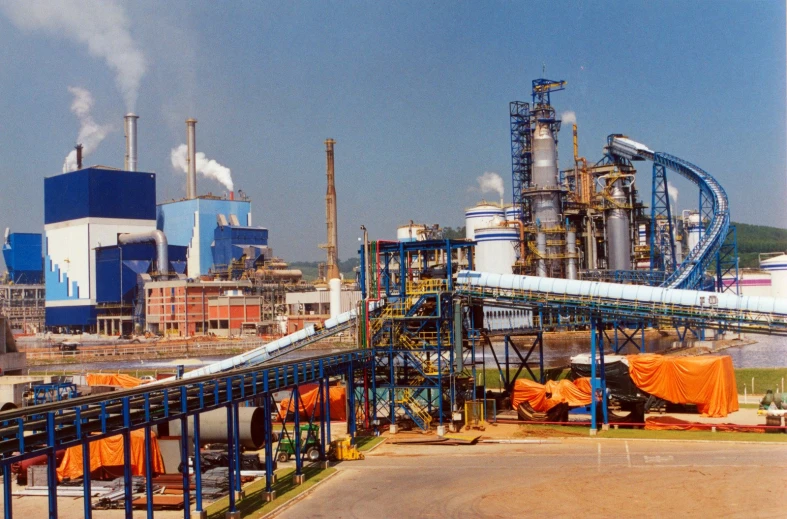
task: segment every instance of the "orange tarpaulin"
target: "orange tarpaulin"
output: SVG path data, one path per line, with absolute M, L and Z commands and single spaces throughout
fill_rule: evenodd
M 650 417 L 645 420 L 645 430 L 668 430 L 691 431 L 711 431 L 711 427 L 715 427 L 717 432 L 765 432 L 765 427 L 759 427 L 743 426 L 735 424 L 714 424 L 691 422 L 668 416 L 661 416 L 657 417 Z
M 124 463 L 123 440 L 122 435 L 116 435 L 89 443 L 90 463 L 91 474 L 101 468 L 116 476 L 124 474 L 122 468 Z M 64 457 L 60 465 L 56 470 L 58 480 L 62 482 L 63 478 L 75 479 L 83 476 L 83 449 L 81 445 L 67 449 Z M 133 475 L 145 475 L 145 450 L 144 431 L 140 430 L 130 432 L 131 444 L 131 470 Z M 151 452 L 152 468 L 154 473 L 165 473 L 163 460 L 155 434 L 151 432 Z
M 100 385 L 115 386 L 119 386 L 125 388 L 133 388 L 138 386 L 142 383 L 141 379 L 125 374 L 88 374 L 86 377 L 88 386 L 96 386 Z
M 513 393 L 511 397 L 514 409 L 518 408 L 520 403 L 527 401 L 536 412 L 546 412 L 557 404 L 565 402 L 570 406 L 584 406 L 591 403 L 591 393 L 590 378 L 580 378 L 573 382 L 566 379 L 558 381 L 549 381 L 544 385 L 531 380 L 522 378 L 517 380 L 514 385 Z M 552 397 L 547 397 L 548 392 Z
M 322 406 L 318 405 L 319 401 L 319 386 L 314 384 L 301 386 L 301 404 L 299 407 L 299 413 L 302 418 L 310 418 L 316 405 L 317 409 L 314 413 L 315 418 L 322 416 Z M 332 386 L 329 391 L 330 405 L 330 414 L 331 420 L 346 420 L 346 392 L 344 387 L 336 386 Z M 279 413 L 281 418 L 286 418 L 286 414 L 294 412 L 294 403 L 289 399 L 283 399 L 281 403 Z
M 682 404 L 695 404 L 702 415 L 713 417 L 723 417 L 739 409 L 736 382 L 731 356 L 670 357 L 652 354 L 627 355 L 630 377 L 637 387 L 648 393 L 673 403 Z

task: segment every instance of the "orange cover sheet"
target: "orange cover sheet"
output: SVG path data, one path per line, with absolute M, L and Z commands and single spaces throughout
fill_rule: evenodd
M 138 386 L 142 383 L 141 379 L 125 374 L 88 374 L 86 377 L 88 386 L 106 385 L 109 386 L 117 386 L 125 388 L 133 388 Z
M 116 435 L 103 439 L 89 442 L 90 463 L 91 474 L 100 468 L 106 468 L 111 474 L 122 475 L 122 467 L 124 462 L 123 441 L 122 435 Z M 56 470 L 58 481 L 62 481 L 64 478 L 75 479 L 83 476 L 83 454 L 82 445 L 67 448 L 60 466 Z M 143 430 L 135 430 L 130 433 L 131 443 L 131 467 L 132 475 L 145 475 L 145 443 Z M 151 432 L 151 451 L 152 469 L 154 473 L 160 474 L 165 472 L 164 464 L 155 433 Z
M 699 411 L 703 416 L 716 417 L 723 417 L 739 409 L 736 381 L 731 357 L 725 356 L 670 357 L 652 354 L 627 355 L 630 376 L 635 385 L 646 392 L 673 403 L 684 404 L 696 404 Z
M 302 418 L 310 418 L 316 405 L 319 407 L 314 413 L 315 418 L 322 416 L 322 407 L 318 405 L 319 401 L 319 385 L 310 384 L 310 385 L 301 386 L 301 404 L 299 407 L 299 413 Z M 346 392 L 344 387 L 336 386 L 331 386 L 329 391 L 330 407 L 330 414 L 331 420 L 346 420 Z M 283 399 L 280 406 L 279 415 L 283 420 L 288 412 L 294 412 L 294 403 L 289 399 Z
M 580 378 L 573 382 L 566 379 L 558 381 L 547 381 L 545 385 L 531 380 L 522 378 L 515 382 L 512 397 L 512 403 L 515 410 L 521 403 L 527 401 L 536 412 L 545 412 L 560 403 L 564 402 L 573 407 L 584 406 L 590 404 L 591 400 L 590 378 Z M 552 397 L 547 398 L 548 392 Z
M 711 431 L 711 426 L 715 427 L 717 432 L 765 432 L 765 428 L 759 427 L 742 426 L 735 424 L 703 424 L 696 422 L 691 422 L 668 416 L 661 416 L 657 417 L 650 417 L 645 420 L 645 430 L 669 430 L 692 431 Z

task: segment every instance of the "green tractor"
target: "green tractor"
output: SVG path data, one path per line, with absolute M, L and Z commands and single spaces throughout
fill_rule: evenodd
M 310 461 L 318 461 L 320 458 L 319 426 L 315 424 L 309 425 L 300 425 L 299 431 L 301 442 L 301 450 L 302 456 Z M 282 436 L 279 441 L 277 461 L 281 462 L 285 462 L 289 460 L 291 456 L 295 455 L 295 441 L 294 437 L 290 437 Z

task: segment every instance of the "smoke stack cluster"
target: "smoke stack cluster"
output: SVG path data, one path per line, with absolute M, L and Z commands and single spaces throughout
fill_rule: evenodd
M 192 118 L 186 119 L 187 135 L 187 156 L 186 158 L 188 167 L 187 176 L 187 188 L 186 199 L 194 199 L 197 197 L 196 176 L 196 144 L 195 129 L 197 120 Z
M 83 166 L 83 148 L 82 144 L 78 144 L 75 146 L 76 154 L 76 158 L 77 170 L 81 170 Z
M 124 170 L 129 171 L 137 171 L 137 122 L 138 116 L 133 113 L 127 113 L 124 118 L 124 124 L 126 144 L 126 150 L 124 164 Z

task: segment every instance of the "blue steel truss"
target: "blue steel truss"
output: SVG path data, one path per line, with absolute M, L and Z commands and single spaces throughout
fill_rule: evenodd
M 739 284 L 739 261 L 737 245 L 737 234 L 735 225 L 730 225 L 727 237 L 717 253 L 716 270 L 716 288 L 718 292 L 731 292 L 740 295 Z
M 653 168 L 650 236 L 650 271 L 658 271 L 673 272 L 676 268 L 676 260 L 673 226 L 667 181 L 666 168 L 663 164 L 654 163 Z M 663 221 L 663 226 L 658 224 Z
M 240 477 L 238 421 L 238 406 L 244 402 L 260 398 L 264 400 L 265 424 L 266 492 L 271 493 L 273 481 L 272 420 L 272 393 L 292 388 L 297 400 L 299 385 L 317 382 L 326 389 L 330 377 L 344 377 L 347 382 L 349 403 L 348 434 L 355 435 L 355 406 L 350 395 L 354 393 L 356 371 L 368 369 L 373 363 L 372 351 L 362 349 L 299 360 L 252 367 L 196 378 L 147 385 L 106 395 L 89 396 L 0 413 L 0 468 L 3 474 L 4 514 L 7 519 L 13 516 L 11 463 L 46 454 L 49 492 L 49 517 L 57 518 L 57 483 L 55 453 L 66 448 L 82 446 L 85 473 L 90 473 L 89 443 L 115 435 L 123 435 L 125 460 L 131 460 L 130 432 L 142 428 L 145 435 L 146 476 L 147 496 L 152 495 L 151 426 L 179 420 L 184 437 L 188 436 L 188 418 L 193 417 L 192 437 L 199 446 L 199 415 L 204 412 L 223 408 L 227 409 L 227 437 L 236 439 L 229 443 L 230 474 L 229 511 L 236 512 L 235 491 L 240 488 Z M 125 491 L 124 502 L 127 517 L 132 517 L 131 463 L 124 466 Z M 202 511 L 200 466 L 198 455 L 195 459 L 196 512 Z M 84 517 L 92 518 L 90 478 L 84 478 Z M 183 471 L 184 487 L 184 517 L 190 517 L 190 484 L 188 471 Z M 188 441 L 181 443 L 181 466 L 188 466 Z M 302 460 L 296 456 L 296 475 L 302 475 Z M 148 499 L 147 517 L 153 517 L 152 500 Z M 327 404 L 321 420 L 330 419 L 330 408 Z M 296 449 L 300 449 L 300 435 L 295 435 Z M 329 429 L 321 441 L 329 437 Z M 323 394 L 321 402 L 328 402 Z M 326 453 L 323 445 L 321 455 Z
M 532 171 L 532 130 L 530 112 L 528 103 L 518 101 L 510 102 L 510 123 L 512 170 L 513 194 L 513 205 L 521 210 L 521 218 L 523 222 L 531 222 L 529 201 L 524 195 L 525 190 L 530 187 Z

